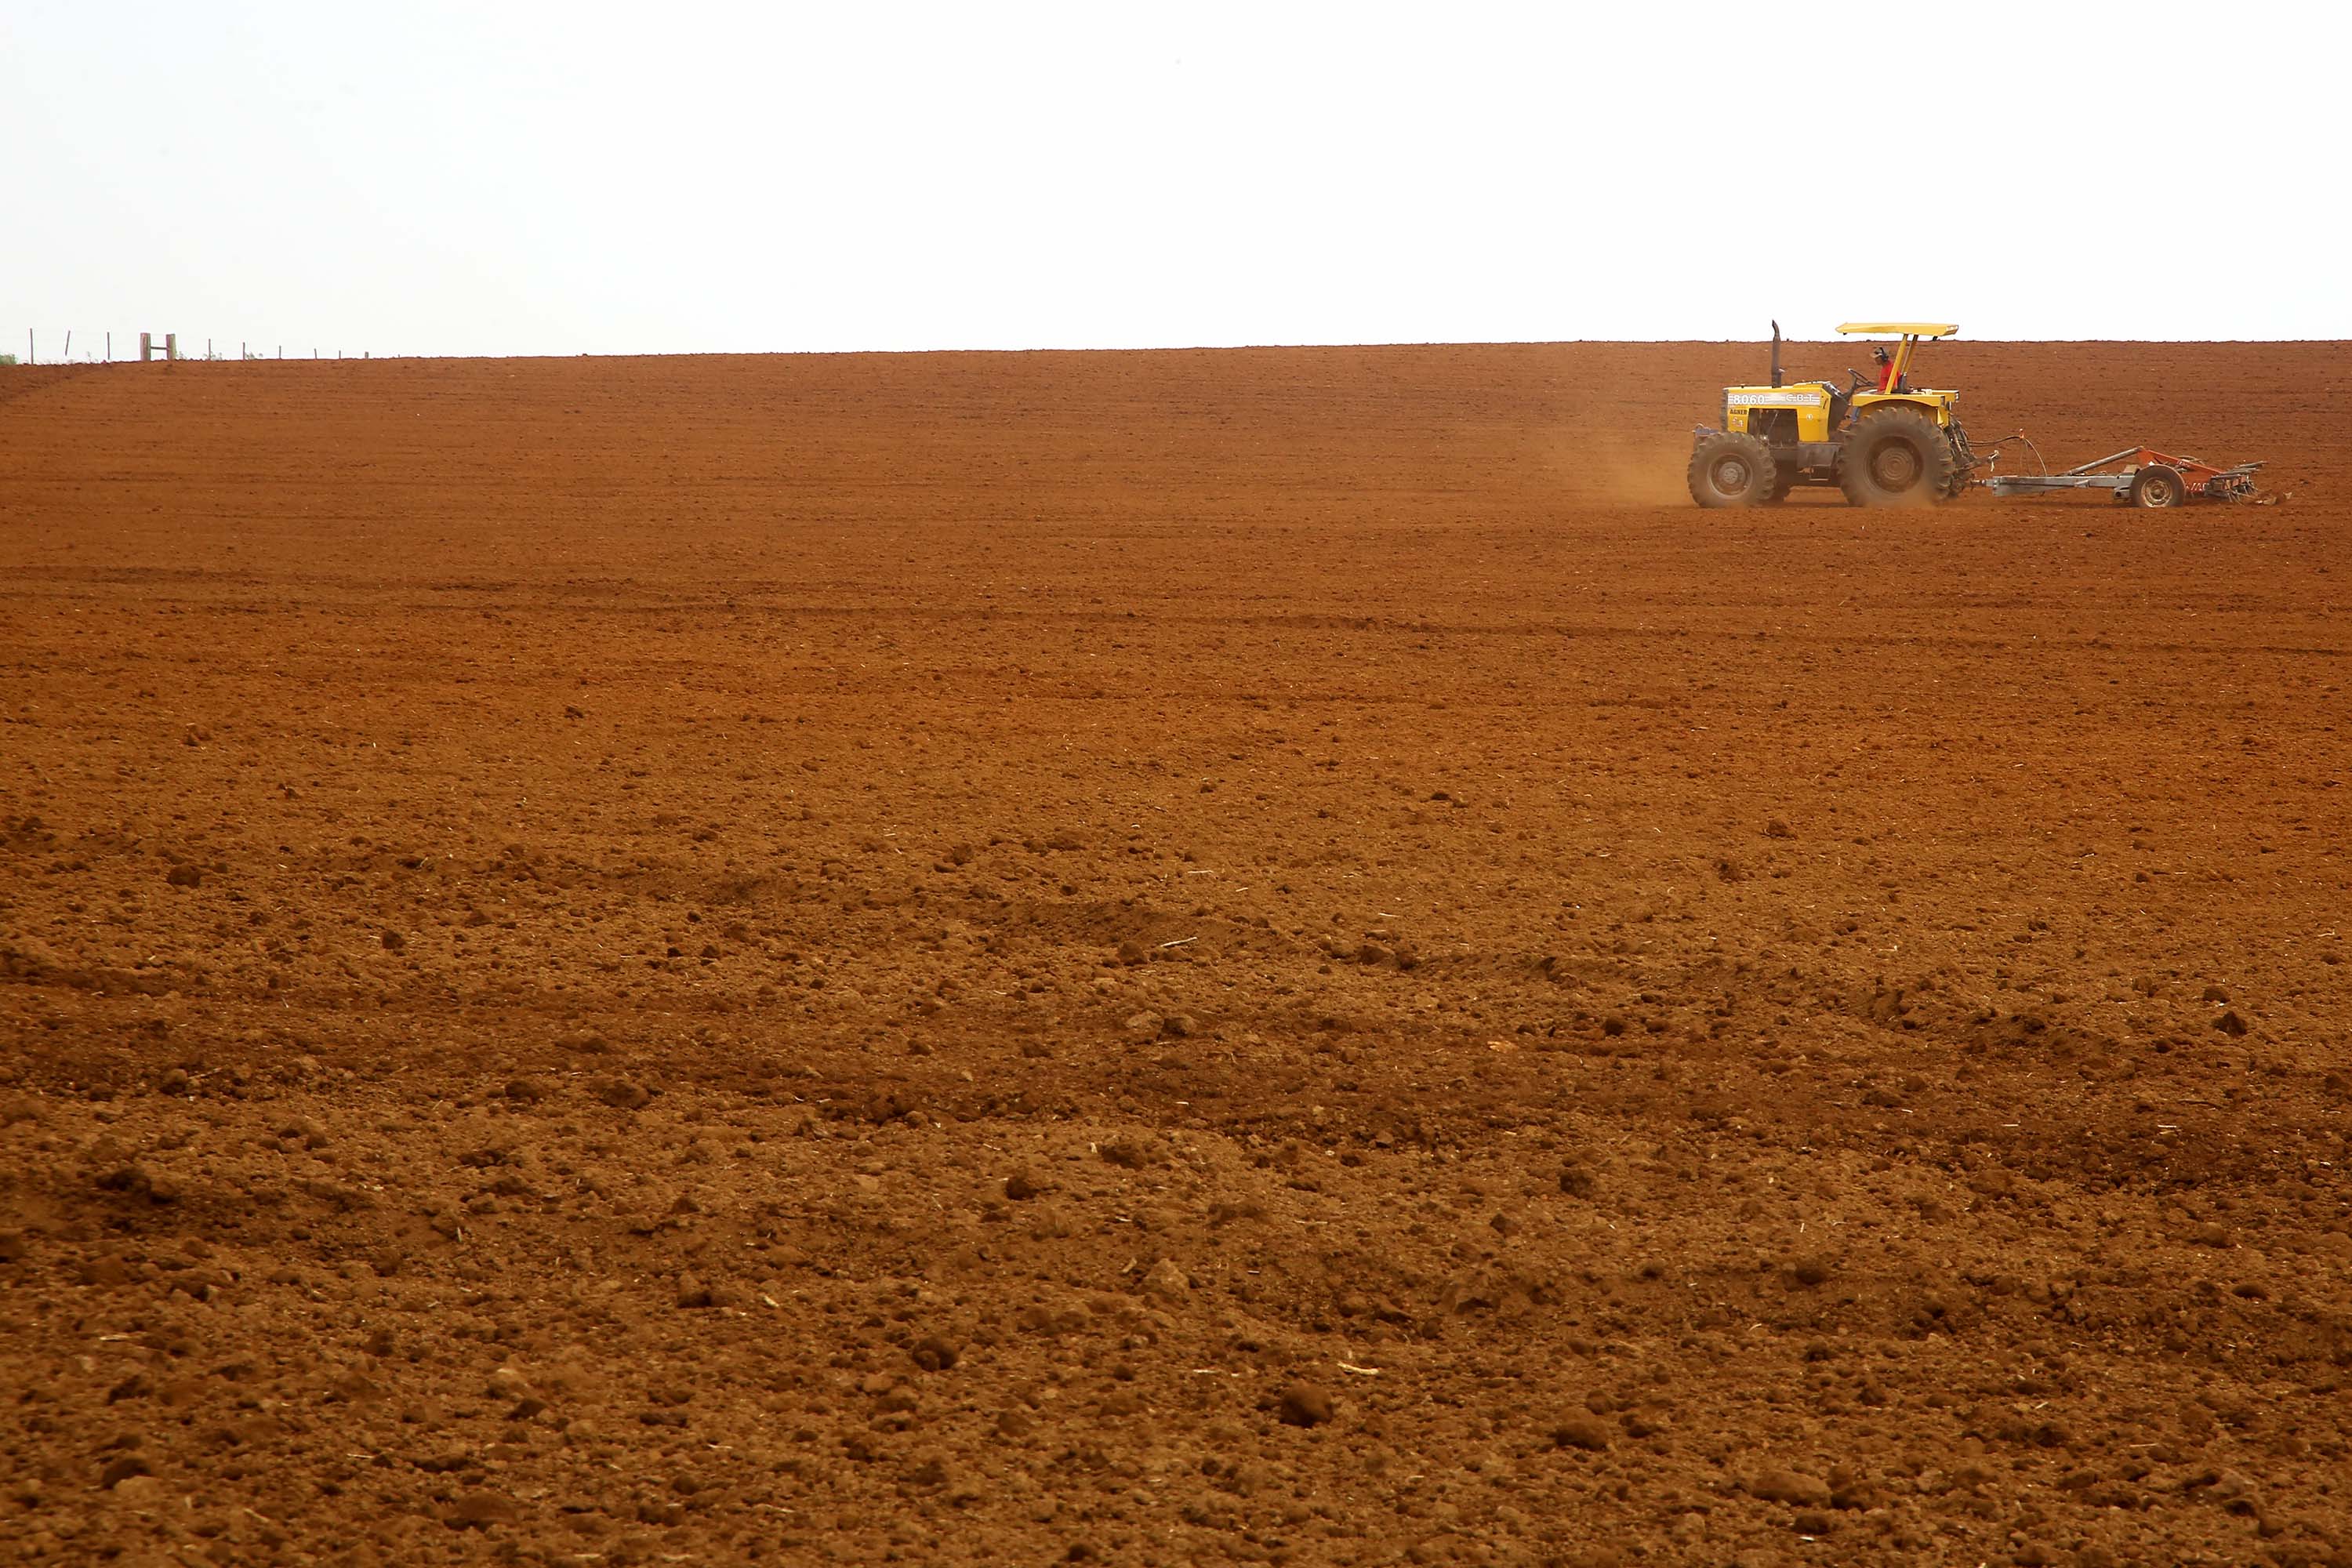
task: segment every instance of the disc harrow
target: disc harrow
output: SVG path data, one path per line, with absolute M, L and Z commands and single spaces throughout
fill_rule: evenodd
M 2241 502 L 2254 499 L 2260 460 L 2226 468 L 2137 445 L 2060 473 L 1995 475 L 1984 481 L 1995 496 L 2009 497 L 2084 490 L 2106 490 L 2116 502 L 2152 510 L 2199 502 Z

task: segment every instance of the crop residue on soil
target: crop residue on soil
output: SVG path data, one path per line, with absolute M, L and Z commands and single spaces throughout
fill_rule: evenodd
M 1577 472 L 1574 431 L 1673 446 L 1757 353 L 1706 345 L 117 367 L 0 393 L 0 1538 L 26 1563 L 790 1561 L 2107 1563 L 2344 1560 L 2347 1375 L 2346 650 L 2341 346 L 1948 345 L 1934 366 L 1987 435 L 2021 425 L 2071 462 L 2131 440 L 2271 464 L 2290 506 L 2158 514 L 1975 498 L 1931 515 L 1624 505 L 1624 461 Z

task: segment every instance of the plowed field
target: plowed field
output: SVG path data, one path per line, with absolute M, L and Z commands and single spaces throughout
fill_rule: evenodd
M 2023 426 L 2057 467 L 2134 442 L 2270 465 L 2271 506 L 2147 513 L 2060 500 L 1888 514 L 1820 503 L 1702 514 L 1681 494 L 1689 429 L 1762 351 L 1698 344 L 940 356 L 133 365 L 0 375 L 0 1557 L 51 1563 L 563 1562 L 2106 1563 L 2352 1562 L 2348 759 L 2352 759 L 2352 350 L 2343 345 L 1933 346 L 1924 380 L 1962 387 L 1979 441 Z M 1859 351 L 1795 346 L 1791 366 L 1819 374 Z

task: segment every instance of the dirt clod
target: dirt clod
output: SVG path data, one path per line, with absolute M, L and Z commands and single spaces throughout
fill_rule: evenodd
M 1328 1424 L 1336 1417 L 1336 1405 L 1328 1392 L 1315 1384 L 1296 1383 L 1287 1386 L 1280 1395 L 1277 1405 L 1277 1415 L 1284 1424 L 1296 1426 L 1311 1427 Z
M 638 1110 L 649 1104 L 652 1099 L 650 1091 L 642 1085 L 629 1079 L 613 1079 L 601 1081 L 593 1090 L 597 1099 L 609 1107 L 625 1110 Z
M 1832 1491 L 1826 1481 L 1807 1472 L 1769 1465 L 1748 1475 L 1742 1485 L 1751 1496 L 1803 1509 L 1821 1510 L 1831 1507 Z
M 1612 1436 L 1606 1425 L 1593 1415 L 1574 1415 L 1556 1425 L 1550 1431 L 1551 1439 L 1556 1447 L 1592 1452 L 1605 1451 L 1611 1446 Z
M 1123 1134 L 1102 1142 L 1098 1147 L 1099 1157 L 1107 1163 L 1129 1170 L 1141 1170 L 1165 1162 L 1165 1153 L 1153 1140 L 1134 1134 Z
M 122 1454 L 106 1462 L 100 1473 L 99 1480 L 101 1488 L 111 1489 L 128 1479 L 152 1475 L 152 1468 L 148 1460 L 139 1454 Z
M 1834 1259 L 1821 1254 L 1805 1254 L 1791 1259 L 1789 1266 L 1790 1276 L 1797 1284 L 1809 1289 L 1822 1286 L 1830 1280 L 1837 1272 Z

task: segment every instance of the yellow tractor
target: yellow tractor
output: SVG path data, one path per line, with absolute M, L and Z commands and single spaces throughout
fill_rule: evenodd
M 1959 497 L 1978 463 L 1957 415 L 1957 392 L 1913 388 L 1908 374 L 1920 339 L 1948 337 L 1958 330 L 1952 324 L 1918 322 L 1842 323 L 1840 333 L 1900 337 L 1899 347 L 1877 347 L 1874 378 L 1849 369 L 1850 386 L 1831 380 L 1784 382 L 1780 363 L 1781 331 L 1774 321 L 1770 385 L 1726 388 L 1719 427 L 1697 427 L 1687 475 L 1691 497 L 1703 508 L 1740 507 L 1780 502 L 1797 486 L 1836 486 L 1854 506 L 1929 506 Z

